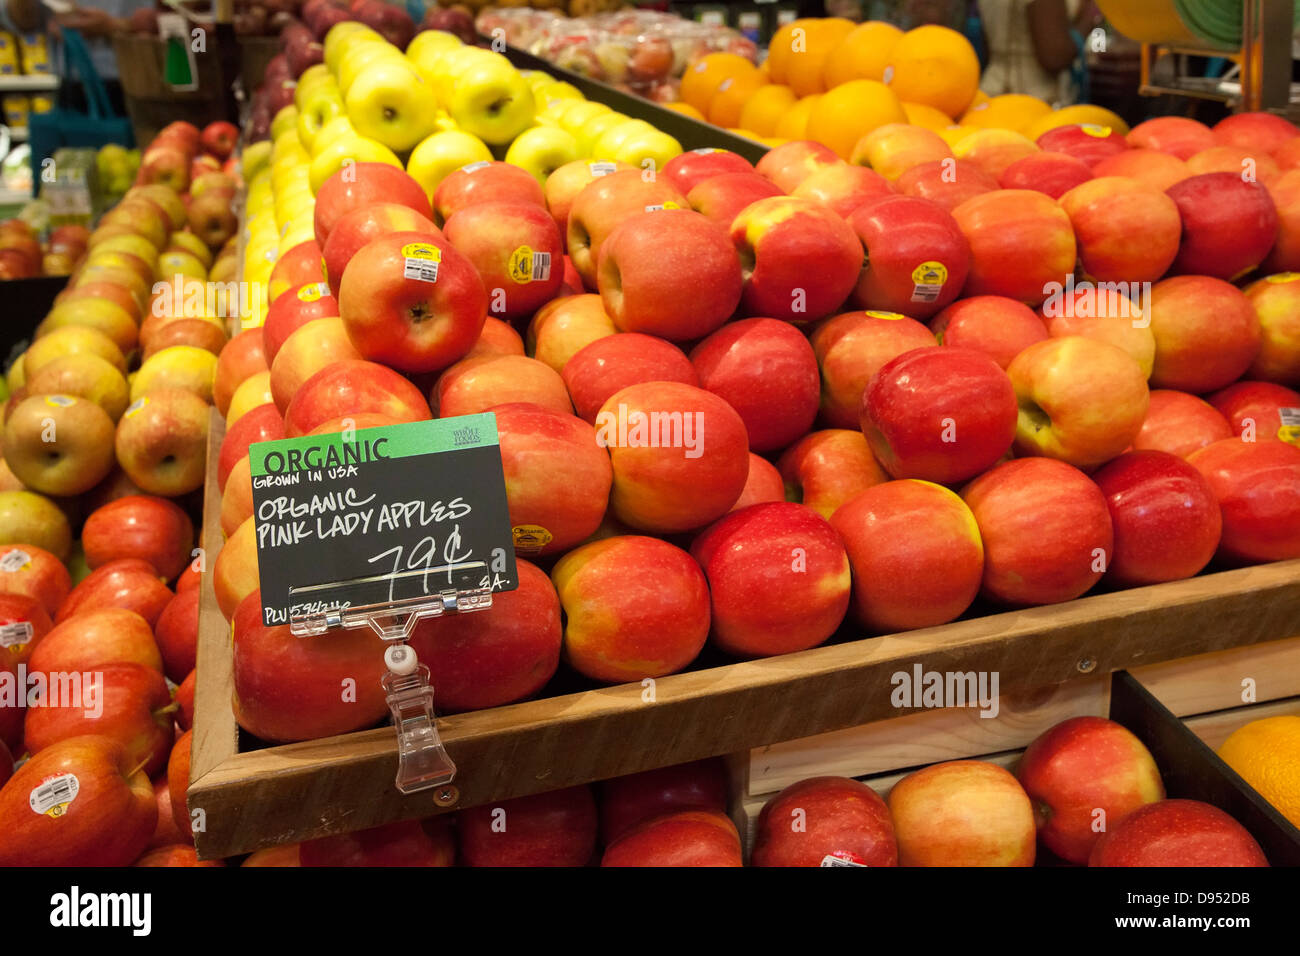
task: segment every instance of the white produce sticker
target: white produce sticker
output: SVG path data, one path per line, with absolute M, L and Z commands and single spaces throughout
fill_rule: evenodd
M 4 554 L 0 559 L 0 572 L 16 573 L 26 568 L 32 560 L 28 553 L 19 549 L 13 549 Z
M 45 781 L 32 790 L 29 797 L 29 805 L 35 813 L 55 817 L 62 816 L 79 793 L 79 781 L 75 775 L 70 773 L 57 776 Z

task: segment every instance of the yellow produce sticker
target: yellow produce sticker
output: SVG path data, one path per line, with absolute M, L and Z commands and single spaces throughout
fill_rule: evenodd
M 1300 278 L 1300 273 L 1296 272 L 1283 272 L 1266 277 L 1265 281 L 1276 284 L 1292 282 Z
M 1099 138 L 1107 138 L 1112 132 L 1111 127 L 1097 124 L 1081 124 L 1081 130 L 1088 135 Z
M 533 554 L 540 552 L 543 548 L 553 540 L 553 536 L 546 528 L 536 525 L 520 525 L 512 528 L 512 532 L 515 548 L 518 553 Z
M 29 806 L 35 813 L 55 818 L 62 817 L 79 793 L 79 781 L 75 774 L 67 773 L 49 777 L 33 788 L 29 795 Z
M 146 396 L 138 399 L 127 408 L 123 415 L 124 419 L 130 418 L 139 413 L 149 402 L 149 398 Z
M 668 200 L 661 204 L 654 204 L 645 206 L 645 212 L 650 212 L 668 210 L 677 210 L 681 208 L 678 204 L 671 200 Z
M 1279 415 L 1281 423 L 1278 433 L 1278 439 L 1300 447 L 1300 408 L 1279 408 Z
M 550 278 L 552 263 L 551 253 L 535 252 L 530 246 L 522 245 L 512 252 L 509 265 L 509 273 L 513 281 L 518 284 L 525 284 L 536 281 L 545 281 Z
M 433 283 L 437 281 L 441 256 L 441 250 L 431 243 L 406 243 L 401 249 L 403 260 L 403 272 L 404 278 Z
M 932 303 L 937 301 L 948 278 L 948 271 L 943 263 L 936 261 L 924 261 L 914 269 L 911 277 L 914 284 L 911 301 L 921 303 Z
M 302 286 L 297 292 L 297 298 L 303 302 L 315 302 L 320 300 L 324 295 L 328 294 L 328 286 L 323 282 Z
M 75 404 L 76 400 L 69 396 L 55 394 L 57 395 L 49 395 L 45 396 L 45 403 L 52 407 L 69 407 Z
M 862 313 L 868 316 L 879 319 L 888 320 L 899 320 L 905 318 L 902 314 L 895 312 L 887 311 L 869 310 Z

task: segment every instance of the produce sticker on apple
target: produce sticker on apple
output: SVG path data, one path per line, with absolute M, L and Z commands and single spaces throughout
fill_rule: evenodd
M 510 521 L 495 417 L 489 413 L 256 443 L 250 446 L 256 538 L 264 622 L 268 626 L 356 606 L 397 603 L 454 593 L 513 590 L 518 586 L 514 534 Z

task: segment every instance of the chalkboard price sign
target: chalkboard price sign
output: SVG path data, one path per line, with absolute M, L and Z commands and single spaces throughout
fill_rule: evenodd
M 518 582 L 495 417 L 483 414 L 255 443 L 250 448 L 255 527 L 264 622 L 269 626 L 289 623 L 294 618 L 366 605 L 411 601 L 448 591 L 513 590 Z

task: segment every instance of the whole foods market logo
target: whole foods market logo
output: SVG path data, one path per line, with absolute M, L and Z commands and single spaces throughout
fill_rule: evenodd
M 477 446 L 480 442 L 480 437 L 479 430 L 475 427 L 463 427 L 452 430 L 453 447 L 457 448 Z

